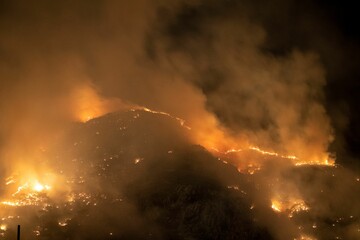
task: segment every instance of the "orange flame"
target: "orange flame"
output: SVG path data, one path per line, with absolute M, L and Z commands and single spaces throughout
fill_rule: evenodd
M 72 94 L 74 114 L 74 119 L 78 121 L 85 122 L 105 114 L 111 112 L 121 109 L 126 109 L 132 111 L 139 110 L 149 112 L 155 114 L 165 115 L 178 121 L 180 125 L 190 130 L 190 136 L 195 143 L 203 146 L 216 155 L 220 154 L 225 155 L 232 153 L 239 153 L 245 150 L 250 150 L 264 156 L 277 157 L 284 159 L 288 159 L 297 166 L 304 165 L 321 165 L 334 166 L 335 161 L 329 157 L 327 153 L 320 153 L 307 159 L 303 159 L 294 154 L 280 153 L 270 150 L 263 149 L 250 143 L 246 137 L 232 136 L 227 133 L 226 129 L 222 128 L 215 117 L 209 113 L 202 114 L 202 119 L 190 119 L 189 121 L 173 115 L 167 112 L 154 110 L 147 107 L 130 104 L 124 104 L 119 98 L 103 98 L 91 84 L 85 84 L 74 90 Z M 238 164 L 234 163 L 242 171 L 245 164 Z M 258 166 L 262 164 L 254 161 L 249 164 Z M 295 152 L 306 152 L 306 149 L 300 149 Z

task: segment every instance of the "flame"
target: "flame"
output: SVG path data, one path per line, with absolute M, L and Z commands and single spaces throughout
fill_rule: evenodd
M 65 218 L 65 219 L 58 221 L 58 225 L 62 227 L 64 227 L 68 225 L 68 221 L 72 219 L 70 218 Z
M 226 155 L 234 153 L 241 153 L 250 150 L 265 156 L 272 156 L 287 159 L 294 160 L 298 160 L 298 157 L 297 157 L 293 155 L 285 155 L 272 151 L 270 151 L 264 150 L 257 146 L 249 145 L 251 146 L 245 147 L 247 148 L 237 149 L 233 148 L 225 151 L 224 154 Z M 252 163 L 248 165 L 249 168 L 253 167 L 254 163 L 253 165 Z
M 310 209 L 306 203 L 302 199 L 292 198 L 288 200 L 282 200 L 274 198 L 274 199 L 271 200 L 271 208 L 276 212 L 282 213 L 283 212 L 287 213 L 288 217 L 291 218 L 295 215 L 293 214 L 303 211 L 307 211 Z
M 280 202 L 276 200 L 272 200 L 271 202 L 272 202 L 271 208 L 275 211 L 277 212 L 281 212 L 283 211 L 283 207 L 281 203 Z
M 296 166 L 308 165 L 331 166 L 335 167 L 335 160 L 327 157 L 323 159 L 310 160 L 306 161 L 296 156 L 291 154 L 287 155 L 288 154 L 283 154 L 273 151 L 263 149 L 258 146 L 251 145 L 241 148 L 231 148 L 223 152 L 221 152 L 215 148 L 212 149 L 212 152 L 215 152 L 215 154 L 221 154 L 223 155 L 238 154 L 240 160 L 243 153 L 246 157 L 246 152 L 252 151 L 263 156 L 275 157 L 289 160 Z M 239 163 L 237 166 L 240 172 L 252 174 L 261 169 L 262 163 L 253 159 L 247 164 Z
M 284 159 L 288 159 L 297 166 L 306 165 L 318 165 L 335 166 L 335 161 L 329 157 L 327 153 L 320 152 L 309 157 L 301 154 L 307 149 L 293 149 L 302 157 L 292 153 L 282 153 L 274 151 L 270 149 L 264 149 L 260 146 L 255 145 L 248 140 L 245 136 L 233 136 L 226 131 L 219 123 L 216 117 L 207 112 L 200 114 L 201 118 L 195 118 L 186 120 L 167 112 L 151 109 L 147 107 L 134 104 L 126 104 L 118 98 L 108 98 L 102 97 L 93 85 L 85 83 L 74 90 L 72 94 L 72 101 L 74 113 L 74 119 L 78 121 L 85 122 L 108 113 L 121 109 L 125 109 L 131 111 L 144 111 L 154 114 L 163 115 L 178 121 L 180 125 L 190 131 L 190 137 L 195 143 L 203 146 L 216 155 L 220 154 L 225 155 L 232 153 L 239 153 L 246 150 L 250 150 L 262 155 L 272 157 L 278 157 Z M 240 164 L 233 163 L 244 172 L 249 167 L 239 163 Z M 249 173 L 255 173 L 251 169 Z M 256 163 L 258 166 L 262 163 Z M 251 164 L 255 164 L 254 160 Z
M 21 206 L 38 205 L 43 203 L 43 197 L 50 193 L 52 188 L 51 183 L 55 183 L 55 175 L 45 170 L 41 177 L 29 168 L 28 167 L 28 172 L 21 172 L 21 174 L 14 174 L 9 177 L 5 179 L 5 192 L 1 200 L 0 204 L 8 206 Z M 43 181 L 39 180 L 42 179 Z
M 51 188 L 49 185 L 40 184 L 38 180 L 30 180 L 30 181 L 25 183 L 22 185 L 18 186 L 17 191 L 11 195 L 14 196 L 15 196 L 25 192 L 42 192 Z
M 273 156 L 284 158 L 291 159 L 299 159 L 296 156 L 292 155 L 282 155 L 278 153 L 270 151 L 266 151 L 261 149 L 258 147 L 254 146 L 250 146 L 249 149 L 256 151 L 264 155 L 268 155 Z
M 31 204 L 27 204 L 26 202 L 18 201 L 5 201 L 1 202 L 1 204 L 9 206 L 20 206 L 33 205 Z
M 33 187 L 33 191 L 34 190 L 37 192 L 41 192 L 45 190 L 49 190 L 51 187 L 47 185 L 44 185 L 40 183 L 36 182 Z
M 329 154 L 321 150 L 316 154 L 311 155 L 310 157 L 305 154 L 301 154 L 304 152 L 306 153 L 306 149 L 293 149 L 302 156 L 298 156 L 290 152 L 279 152 L 269 149 L 265 149 L 252 143 L 245 137 L 231 135 L 217 123 L 215 119 L 210 118 L 208 121 L 202 121 L 203 125 L 196 128 L 190 125 L 192 129 L 192 133 L 195 137 L 196 143 L 203 146 L 215 155 L 220 157 L 233 154 L 233 156 L 238 155 L 239 162 L 231 161 L 241 172 L 247 172 L 251 174 L 260 169 L 262 165 L 262 162 L 255 159 L 254 155 L 249 156 L 251 159 L 248 164 L 244 164 L 242 156 L 243 155 L 247 156 L 248 152 L 251 151 L 265 157 L 275 157 L 283 159 L 287 159 L 296 166 L 307 165 L 316 165 L 335 166 L 335 159 L 330 157 Z M 257 166 L 254 171 L 253 166 Z M 241 158 L 242 162 L 240 162 Z
M 47 185 L 45 185 L 37 184 L 30 188 L 28 183 L 27 183 L 22 186 L 18 187 L 18 191 L 17 191 L 13 194 L 12 195 L 11 199 L 8 199 L 1 202 L 2 205 L 13 206 L 23 206 L 34 205 L 38 205 L 42 202 L 42 198 L 37 194 L 44 192 L 51 188 Z
M 130 111 L 142 110 L 143 111 L 155 114 L 163 115 L 171 118 L 174 119 L 179 122 L 179 124 L 189 130 L 191 130 L 191 128 L 185 124 L 185 120 L 181 118 L 174 116 L 166 112 L 161 111 L 157 111 L 150 109 L 146 107 L 140 106 L 136 106 L 132 108 L 131 107 Z
M 309 165 L 317 165 L 322 166 L 320 165 L 329 166 L 334 166 L 332 167 L 336 166 L 335 161 L 335 160 L 331 158 L 325 157 L 324 159 L 320 160 L 301 161 L 296 162 L 295 164 L 296 166 Z
M 229 158 L 235 156 L 235 160 L 230 162 L 237 167 L 240 172 L 252 174 L 262 169 L 262 162 L 252 158 L 244 164 L 240 155 L 250 151 L 253 154 L 249 156 L 263 156 L 270 159 L 278 158 L 287 159 L 296 166 L 307 165 L 320 165 L 335 166 L 334 159 L 329 158 L 326 153 L 319 153 L 318 156 L 310 159 L 303 159 L 295 154 L 288 152 L 277 152 L 271 149 L 267 149 L 249 142 L 245 137 L 233 136 L 220 126 L 216 118 L 211 116 L 207 118 L 196 121 L 186 120 L 170 113 L 151 109 L 147 107 L 130 104 L 124 104 L 118 99 L 106 99 L 100 96 L 96 90 L 90 85 L 85 85 L 73 92 L 73 107 L 74 109 L 73 118 L 78 121 L 84 122 L 121 108 L 131 111 L 143 111 L 148 113 L 160 115 L 168 117 L 178 122 L 180 126 L 188 130 L 191 139 L 195 144 L 199 144 L 203 146 L 225 163 L 229 162 L 220 158 L 224 157 Z M 58 190 L 54 184 L 55 180 L 50 180 L 42 174 L 35 174 L 40 170 L 34 171 L 29 170 L 26 174 L 14 174 L 5 179 L 5 184 L 9 194 L 5 194 L 4 199 L 0 199 L 0 204 L 6 206 L 12 207 L 29 206 L 44 206 L 45 203 L 44 198 L 49 192 Z M 290 192 L 288 192 L 284 198 L 277 196 L 271 199 L 271 207 L 273 211 L 291 218 L 297 213 L 310 209 L 302 199 L 298 198 L 289 198 Z M 78 193 L 71 192 L 66 196 L 68 204 L 79 201 L 87 205 L 91 204 L 96 205 L 90 194 L 84 192 Z M 58 225 L 62 227 L 67 226 L 69 219 L 62 219 L 58 221 Z M 298 240 L 313 240 L 315 239 L 303 234 Z M 228 188 L 247 194 L 240 190 L 238 186 L 229 185 Z M 144 159 L 140 158 L 136 158 L 133 163 L 138 164 Z M 49 173 L 48 169 L 41 169 L 40 173 Z M 6 225 L 1 225 L 0 229 L 6 231 Z M 302 151 L 295 149 L 297 154 Z M 35 232 L 40 235 L 40 230 Z M 255 207 L 251 205 L 251 210 Z
M 3 224 L 0 225 L 0 230 L 2 231 L 6 231 L 7 229 L 7 225 Z

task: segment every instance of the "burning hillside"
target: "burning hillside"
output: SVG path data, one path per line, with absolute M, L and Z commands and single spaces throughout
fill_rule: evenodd
M 251 156 L 267 160 L 266 165 L 251 174 L 246 172 L 242 173 L 219 156 L 214 156 L 201 146 L 190 146 L 187 140 L 189 129 L 183 127 L 176 119 L 163 114 L 157 114 L 144 110 L 134 110 L 109 114 L 83 123 L 76 123 L 58 143 L 42 152 L 48 169 L 43 172 L 43 183 L 34 176 L 22 176 L 26 171 L 3 179 L 1 206 L 1 235 L 6 238 L 13 236 L 18 222 L 23 225 L 24 236 L 28 239 L 64 239 L 102 238 L 117 239 L 125 238 L 160 239 L 208 238 L 215 239 L 272 239 L 285 238 L 300 239 L 305 236 L 312 240 L 326 235 L 328 239 L 346 239 L 359 229 L 359 213 L 357 207 L 349 208 L 339 207 L 351 204 L 352 199 L 358 195 L 359 179 L 352 179 L 346 170 L 336 167 L 294 166 L 289 160 L 289 165 L 280 170 L 276 167 L 282 156 L 264 155 L 258 151 L 249 150 Z M 353 191 L 344 190 L 340 199 L 331 195 L 339 179 L 353 186 Z M 283 234 L 276 229 L 281 225 L 287 226 L 290 230 Z M 336 210 L 329 212 L 330 206 L 337 206 Z
M 31 239 L 234 239 L 317 240 L 341 239 L 352 240 L 360 239 L 359 172 L 359 119 L 356 87 L 358 75 L 350 73 L 358 70 L 359 47 L 338 29 L 324 3 L 305 0 L 301 2 L 278 0 L 268 2 L 244 0 L 211 0 L 57 1 L 38 0 L 35 4 L 20 0 L 0 1 L 0 238 L 7 239 L 14 237 L 16 225 L 21 224 L 24 238 Z

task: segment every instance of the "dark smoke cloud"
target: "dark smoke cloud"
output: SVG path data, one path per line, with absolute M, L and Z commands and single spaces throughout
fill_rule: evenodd
M 254 4 L 244 1 L 178 1 L 170 3 L 163 1 L 142 1 L 130 3 L 108 1 L 104 2 L 52 3 L 41 1 L 35 6 L 20 1 L 11 3 L 4 3 L 2 39 L 4 78 L 14 80 L 4 81 L 2 89 L 12 89 L 16 92 L 7 97 L 6 90 L 3 95 L 4 111 L 11 108 L 6 103 L 13 102 L 20 105 L 14 108 L 30 108 L 25 105 L 31 103 L 34 110 L 38 104 L 39 114 L 30 114 L 29 118 L 40 115 L 58 120 L 70 118 L 77 110 L 71 93 L 89 86 L 104 95 L 170 112 L 187 120 L 197 128 L 197 119 L 206 118 L 225 128 L 237 138 L 304 158 L 315 159 L 326 159 L 328 146 L 333 138 L 332 128 L 324 104 L 325 70 L 321 63 L 322 57 L 318 55 L 316 46 L 301 44 L 300 36 L 287 37 L 287 34 L 303 34 L 305 43 L 311 42 L 313 34 L 322 26 L 322 22 L 309 28 L 304 16 L 290 15 L 297 8 L 294 2 L 275 1 L 274 5 L 262 3 Z M 297 27 L 294 31 L 280 24 L 280 21 L 292 20 Z M 22 117 L 7 113 L 6 124 Z M 278 18 L 271 17 L 280 9 L 274 6 L 282 6 Z M 315 13 L 309 12 L 309 19 L 317 20 Z M 306 11 L 311 5 L 304 3 L 301 7 Z M 50 108 L 57 109 L 54 114 L 48 113 Z M 280 54 L 281 45 L 284 50 Z M 180 90 L 182 95 L 176 94 Z
M 185 6 L 162 27 L 166 41 L 158 43 L 158 48 L 166 52 L 158 57 L 170 68 L 183 75 L 184 79 L 194 82 L 202 91 L 206 98 L 206 108 L 215 113 L 219 120 L 234 132 L 244 135 L 253 143 L 287 152 L 309 160 L 326 158 L 327 147 L 332 138 L 332 132 L 326 111 L 322 105 L 323 99 L 323 87 L 325 83 L 324 71 L 316 54 L 309 52 L 302 53 L 295 48 L 282 57 L 277 57 L 266 52 L 262 51 L 267 35 L 266 30 L 249 17 L 242 5 L 216 2 L 207 6 Z M 159 36 L 155 35 L 153 40 L 155 46 L 158 41 Z M 307 153 L 302 155 L 305 148 Z

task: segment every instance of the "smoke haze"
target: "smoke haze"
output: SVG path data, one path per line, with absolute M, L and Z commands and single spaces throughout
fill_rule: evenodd
M 55 186 L 57 181 L 42 173 L 52 168 L 65 172 L 59 179 L 93 175 L 92 167 L 79 174 L 77 169 L 97 163 L 102 158 L 94 149 L 103 144 L 108 151 L 123 149 L 122 159 L 151 159 L 140 169 L 121 175 L 123 165 L 113 165 L 112 173 L 116 183 L 131 179 L 122 185 L 107 186 L 106 179 L 87 180 L 78 192 L 104 192 L 128 198 L 115 217 L 104 204 L 107 214 L 94 213 L 97 219 L 119 219 L 127 215 L 133 216 L 133 222 L 120 221 L 121 229 L 132 237 L 142 238 L 150 232 L 158 239 L 180 238 L 208 239 L 198 234 L 199 229 L 187 229 L 192 223 L 184 221 L 180 236 L 166 230 L 165 217 L 174 215 L 178 219 L 178 211 L 160 212 L 160 208 L 170 202 L 151 202 L 151 209 L 141 201 L 153 199 L 153 194 L 167 198 L 166 193 L 194 191 L 189 185 L 171 180 L 157 193 L 151 192 L 161 183 L 160 178 L 172 179 L 164 169 L 176 172 L 181 180 L 186 179 L 182 159 L 195 159 L 189 170 L 194 182 L 200 181 L 199 188 L 210 188 L 209 192 L 201 192 L 196 186 L 194 190 L 206 204 L 213 204 L 207 197 L 221 203 L 220 209 L 230 212 L 229 219 L 209 207 L 199 210 L 210 218 L 197 220 L 206 227 L 208 219 L 221 218 L 213 226 L 226 222 L 229 229 L 217 229 L 214 239 L 220 239 L 222 231 L 229 231 L 228 240 L 240 235 L 247 239 L 271 239 L 294 239 L 299 236 L 299 224 L 308 232 L 313 232 L 315 220 L 332 222 L 343 216 L 353 214 L 340 234 L 354 240 L 358 235 L 359 206 L 353 201 L 360 195 L 356 173 L 346 167 L 359 167 L 359 160 L 348 150 L 346 130 L 351 122 L 351 106 L 334 97 L 337 85 L 332 82 L 345 76 L 345 69 L 356 69 L 351 64 L 343 69 L 339 65 L 357 45 L 350 45 L 342 52 L 340 47 L 346 40 L 317 3 L 275 0 L 271 3 L 246 1 L 157 0 L 113 1 L 69 1 L 53 2 L 42 0 L 33 3 L 18 1 L 0 1 L 0 175 L 2 180 L 15 173 L 30 178 L 47 179 Z M 294 200 L 298 205 L 301 198 L 314 211 L 292 219 L 287 216 Z M 102 115 L 99 125 L 117 122 L 106 113 L 117 112 L 125 120 L 123 126 L 110 125 L 108 129 L 95 130 L 91 128 Z M 249 198 L 245 200 L 220 189 L 235 185 L 245 188 Z M 128 128 L 132 123 L 129 119 L 145 118 L 126 135 L 113 135 L 112 127 Z M 293 164 L 332 165 L 336 162 L 346 166 L 336 168 L 308 167 L 295 168 Z M 281 201 L 286 213 L 279 216 L 271 208 L 271 200 Z M 57 186 L 61 193 L 72 194 L 79 186 Z M 320 239 L 329 239 L 327 226 L 313 234 Z M 168 163 L 168 151 L 178 150 L 174 162 Z M 247 227 L 241 231 L 229 223 L 230 219 Z M 108 131 L 108 135 L 98 141 L 93 133 Z M 90 143 L 80 150 L 74 147 L 87 139 Z M 84 228 L 94 228 L 94 223 L 85 219 Z M 234 183 L 227 182 L 225 175 L 231 172 Z M 237 172 L 250 173 L 254 167 L 259 172 L 237 176 Z M 333 206 L 352 206 L 344 209 L 333 210 Z M 138 228 L 147 229 L 137 235 L 132 235 Z M 226 204 L 242 206 L 225 209 Z M 12 195 L 1 187 L 2 195 Z M 214 163 L 217 159 L 231 164 Z M 168 119 L 159 121 L 148 116 Z M 237 216 L 246 209 L 244 218 Z M 141 184 L 151 178 L 149 185 Z M 174 183 L 178 190 L 171 192 Z M 70 236 L 78 240 L 84 236 Z M 257 224 L 250 223 L 253 218 Z
M 123 3 L 107 2 L 50 4 L 45 1 L 38 5 L 29 7 L 26 3 L 13 3 L 8 6 L 9 16 L 3 16 L 2 47 L 5 57 L 3 79 L 14 78 L 3 83 L 2 89 L 10 89 L 2 94 L 4 111 L 11 109 L 24 109 L 24 111 L 4 115 L 7 119 L 4 124 L 14 123 L 14 127 L 6 127 L 7 131 L 18 127 L 17 119 L 24 119 L 29 128 L 39 122 L 58 124 L 59 119 L 84 119 L 86 114 L 101 115 L 102 111 L 108 112 L 116 109 L 118 103 L 99 103 L 108 98 L 115 98 L 167 112 L 184 119 L 198 132 L 195 141 L 200 144 L 210 135 L 218 136 L 220 130 L 228 139 L 233 138 L 237 145 L 251 144 L 293 155 L 307 161 L 324 162 L 328 157 L 327 149 L 332 139 L 332 127 L 323 105 L 323 87 L 325 83 L 325 72 L 316 54 L 311 51 L 300 51 L 295 48 L 283 56 L 277 57 L 262 50 L 268 37 L 265 28 L 247 15 L 248 6 L 234 2 L 180 3 L 145 2 Z M 86 113 L 86 107 L 82 102 L 85 97 L 96 113 Z M 22 133 L 6 133 L 18 136 L 38 135 L 26 131 Z M 218 143 L 209 143 L 210 147 L 219 148 Z M 102 100 L 97 94 L 101 94 L 106 99 Z

